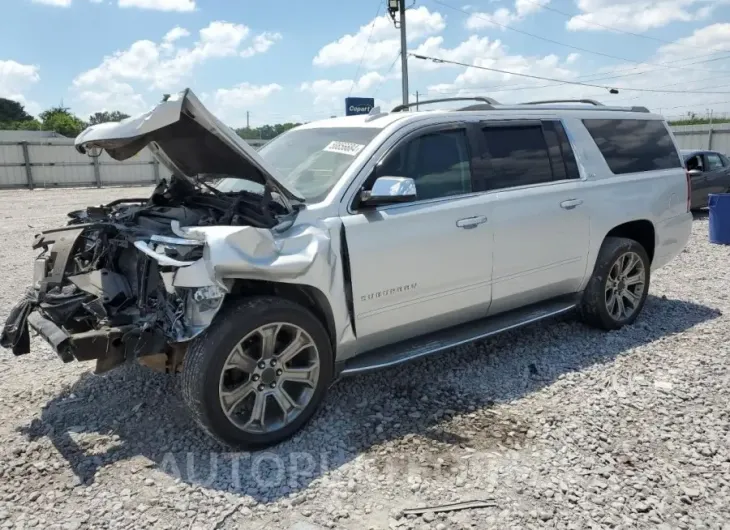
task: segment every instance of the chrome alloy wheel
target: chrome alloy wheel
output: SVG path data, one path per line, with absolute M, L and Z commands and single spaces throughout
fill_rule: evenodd
M 312 398 L 319 378 L 320 366 L 319 352 L 310 335 L 296 325 L 280 322 L 263 325 L 245 336 L 233 349 L 228 356 L 220 376 L 219 395 L 223 412 L 236 427 L 246 432 L 259 434 L 277 431 L 292 422 L 304 409 Z
M 644 264 L 638 254 L 634 252 L 628 252 L 621 255 L 614 263 L 610 270 L 606 281 L 605 294 L 606 309 L 612 318 L 618 321 L 627 319 L 632 316 L 640 305 L 646 284 L 646 272 Z

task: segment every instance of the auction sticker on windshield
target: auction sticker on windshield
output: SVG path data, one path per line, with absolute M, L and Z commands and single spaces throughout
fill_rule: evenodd
M 344 154 L 352 156 L 356 156 L 365 146 L 361 144 L 339 141 L 333 141 L 322 150 L 326 152 L 331 152 Z

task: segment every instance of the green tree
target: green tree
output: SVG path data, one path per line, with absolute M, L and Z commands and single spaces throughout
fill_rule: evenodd
M 42 126 L 42 130 L 54 131 L 64 136 L 74 138 L 87 127 L 87 124 L 70 112 L 68 108 L 60 107 L 54 107 L 43 112 L 39 116 Z
M 289 122 L 289 123 L 270 125 L 266 125 L 255 128 L 241 128 L 236 130 L 237 134 L 244 139 L 260 139 L 269 140 L 290 129 L 300 125 L 300 123 L 293 123 Z
M 4 122 L 0 122 L 0 130 L 17 130 L 36 131 L 41 130 L 41 123 L 35 119 L 18 121 Z
M 118 122 L 130 117 L 130 116 L 119 111 L 101 111 L 103 112 L 98 112 L 89 117 L 89 125 L 95 125 L 100 123 L 111 122 Z
M 0 98 L 0 122 L 20 122 L 33 120 L 34 118 L 26 112 L 23 105 L 16 101 L 4 98 Z

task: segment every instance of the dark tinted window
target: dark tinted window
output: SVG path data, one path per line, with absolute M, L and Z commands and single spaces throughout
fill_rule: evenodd
M 483 129 L 486 145 L 491 162 L 492 169 L 487 188 L 494 189 L 526 185 L 550 181 L 553 179 L 551 163 L 547 145 L 540 126 L 491 126 Z
M 621 174 L 655 170 L 668 169 L 681 166 L 679 158 L 670 136 L 663 123 L 657 120 L 630 120 L 588 119 L 583 122 L 598 146 L 609 167 L 614 174 Z
M 730 160 L 728 160 L 728 158 L 723 155 L 720 155 L 723 162 L 724 167 L 730 167 Z
M 563 160 L 566 168 L 567 178 L 576 179 L 580 178 L 580 174 L 578 168 L 574 153 L 563 125 L 559 122 L 555 122 L 556 131 L 560 141 Z
M 447 131 L 430 133 L 410 140 L 387 158 L 378 170 L 378 176 L 400 176 L 413 178 L 416 185 L 418 199 L 430 199 L 472 192 L 470 161 L 467 137 L 464 130 Z
M 703 171 L 704 169 L 703 159 L 701 155 L 694 155 L 686 160 L 685 166 L 687 170 L 693 170 L 697 169 L 698 170 Z

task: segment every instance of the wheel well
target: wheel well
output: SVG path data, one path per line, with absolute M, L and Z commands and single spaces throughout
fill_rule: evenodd
M 328 334 L 334 353 L 336 350 L 336 331 L 333 313 L 328 301 L 323 293 L 315 287 L 304 285 L 289 284 L 257 280 L 237 279 L 231 291 L 234 296 L 249 296 L 262 295 L 277 296 L 292 301 L 310 310 L 321 322 Z
M 619 225 L 615 227 L 608 233 L 606 237 L 622 237 L 634 240 L 643 246 L 648 255 L 650 261 L 653 261 L 655 246 L 655 230 L 653 224 L 647 220 L 636 220 Z

